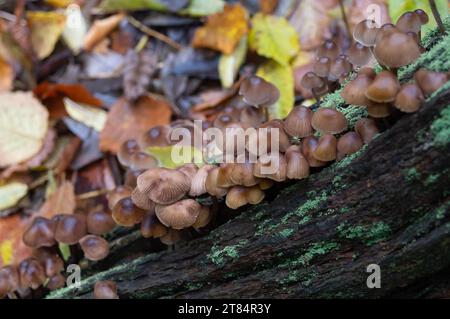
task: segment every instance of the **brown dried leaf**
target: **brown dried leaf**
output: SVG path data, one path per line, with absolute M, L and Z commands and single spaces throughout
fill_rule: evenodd
M 13 87 L 13 81 L 15 76 L 13 68 L 6 62 L 0 57 L 0 92 L 5 92 L 10 91 Z
M 49 219 L 58 214 L 71 214 L 75 211 L 76 203 L 74 188 L 73 184 L 68 181 L 64 181 L 54 193 L 49 196 L 43 205 L 39 210 L 34 216 L 39 216 L 44 217 Z
M 193 46 L 199 48 L 207 48 L 219 51 L 226 54 L 230 54 L 233 52 L 241 38 L 248 32 L 248 15 L 244 7 L 238 3 L 233 5 L 225 5 L 224 10 L 225 11 L 209 16 L 206 25 L 197 29 L 194 36 L 192 43 Z
M 100 149 L 103 151 L 109 151 L 113 153 L 117 153 L 122 143 L 129 139 L 137 139 L 142 134 L 153 126 L 168 124 L 172 113 L 169 103 L 162 97 L 154 95 L 148 95 L 142 97 L 132 105 L 128 103 L 122 98 L 111 108 L 104 128 L 100 134 Z
M 26 258 L 31 256 L 32 249 L 24 244 L 22 238 L 24 231 L 28 227 L 29 217 L 23 217 L 19 214 L 15 214 L 1 219 L 0 220 L 0 267 L 11 264 L 17 264 Z
M 98 43 L 111 33 L 119 24 L 125 16 L 124 14 L 120 13 L 101 20 L 96 20 L 86 35 L 84 41 L 83 48 L 87 51 L 91 51 L 95 46 Z

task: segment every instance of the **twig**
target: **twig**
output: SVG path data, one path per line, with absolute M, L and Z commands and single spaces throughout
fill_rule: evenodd
M 108 192 L 108 190 L 104 189 L 100 189 L 102 190 L 98 190 L 92 191 L 77 195 L 77 200 L 83 200 L 97 197 L 103 195 L 107 194 Z
M 346 14 L 344 5 L 343 0 L 339 0 L 339 3 L 341 11 L 342 16 L 347 30 L 347 35 L 349 39 L 350 42 L 352 42 L 352 34 L 351 34 L 349 22 Z
M 173 48 L 177 50 L 181 50 L 182 46 L 171 39 L 165 35 L 157 31 L 150 28 L 143 24 L 133 17 L 131 16 L 127 16 L 127 19 L 129 22 L 131 24 L 142 32 L 149 36 L 157 39 L 167 44 Z
M 434 0 L 429 0 L 430 7 L 432 11 L 434 17 L 441 33 L 441 34 L 445 34 L 446 30 L 444 26 L 443 22 L 440 16 L 438 9 Z

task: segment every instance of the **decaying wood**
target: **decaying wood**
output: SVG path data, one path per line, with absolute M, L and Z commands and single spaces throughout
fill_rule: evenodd
M 444 91 L 427 103 L 418 113 L 404 116 L 391 128 L 380 135 L 359 153 L 285 189 L 272 201 L 244 209 L 242 213 L 203 237 L 188 241 L 175 249 L 149 254 L 131 261 L 126 261 L 83 280 L 79 289 L 67 288 L 52 294 L 52 298 L 91 297 L 95 281 L 109 279 L 117 281 L 121 298 L 257 298 L 264 297 L 285 298 L 296 297 L 319 298 L 344 297 L 420 297 L 449 295 L 448 276 L 450 269 L 450 170 L 449 111 L 450 91 Z M 381 289 L 369 289 L 366 284 L 369 264 L 378 264 L 381 269 Z M 125 257 L 129 244 L 115 250 L 114 254 Z

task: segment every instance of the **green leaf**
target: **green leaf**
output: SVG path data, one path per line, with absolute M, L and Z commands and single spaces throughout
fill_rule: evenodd
M 70 246 L 66 244 L 60 243 L 58 245 L 59 251 L 60 251 L 62 256 L 64 260 L 65 261 L 67 262 L 71 255 Z
M 425 27 L 428 30 L 436 26 L 436 22 L 434 18 L 429 4 L 429 0 L 388 0 L 389 9 L 389 13 L 394 24 L 402 14 L 407 11 L 413 11 L 417 9 L 421 9 L 425 11 L 429 15 L 430 21 Z M 449 15 L 448 10 L 448 0 L 435 0 L 437 7 L 442 19 L 443 19 Z
M 28 190 L 28 186 L 25 184 L 17 182 L 14 182 L 0 186 L 0 210 L 2 210 L 13 207 L 27 194 Z
M 259 13 L 252 18 L 252 28 L 249 35 L 249 43 L 251 48 L 255 50 L 260 55 L 274 60 L 283 65 L 288 65 L 291 59 L 296 56 L 300 48 L 299 45 L 298 36 L 295 30 L 288 22 L 285 18 L 267 15 Z
M 206 16 L 223 11 L 225 3 L 223 0 L 191 0 L 190 4 L 187 8 L 180 11 L 180 14 L 184 14 L 196 17 Z
M 157 0 L 103 0 L 98 7 L 102 12 L 107 12 L 123 10 L 133 11 L 135 10 L 150 9 L 160 11 L 168 11 L 165 5 L 161 3 Z
M 145 152 L 155 157 L 158 161 L 160 167 L 174 169 L 188 163 L 202 164 L 202 152 L 195 147 L 187 146 L 182 146 L 178 145 L 159 147 L 158 146 L 145 148 Z
M 233 84 L 236 76 L 241 66 L 245 59 L 247 51 L 247 37 L 243 37 L 240 41 L 233 53 L 229 54 L 222 54 L 219 60 L 218 70 L 221 83 L 224 88 L 230 88 Z
M 281 119 L 286 117 L 293 107 L 295 102 L 294 85 L 293 71 L 289 65 L 283 65 L 273 61 L 268 61 L 259 67 L 257 74 L 259 76 L 275 85 L 280 90 L 280 99 L 273 105 L 269 109 L 269 116 L 273 119 Z

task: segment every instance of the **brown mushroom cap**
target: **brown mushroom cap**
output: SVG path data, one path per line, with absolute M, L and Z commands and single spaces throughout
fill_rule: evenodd
M 415 12 L 406 12 L 401 15 L 397 21 L 396 26 L 399 30 L 405 33 L 412 32 L 417 33 L 421 31 L 421 28 L 423 24 L 421 18 L 421 16 Z
M 218 116 L 217 117 L 213 122 L 213 126 L 220 129 L 223 129 L 230 125 L 235 123 L 235 119 L 229 114 L 222 114 Z
M 355 26 L 353 33 L 353 36 L 355 40 L 365 46 L 370 47 L 375 45 L 376 38 L 379 31 L 379 29 L 376 24 L 377 23 L 373 20 L 363 20 Z
M 313 115 L 311 123 L 313 128 L 323 134 L 338 134 L 346 130 L 348 126 L 348 122 L 344 115 L 336 109 L 328 108 L 323 107 L 318 109 Z
M 154 157 L 153 156 L 143 152 L 135 152 L 131 157 L 128 167 L 133 170 L 137 171 L 138 170 L 147 170 L 158 166 L 158 160 Z
M 331 40 L 327 40 L 322 43 L 322 44 L 317 50 L 316 54 L 319 58 L 323 57 L 327 57 L 331 60 L 335 59 L 339 54 L 340 51 L 339 48 L 335 42 Z
M 54 291 L 63 288 L 66 284 L 66 279 L 63 274 L 58 273 L 50 277 L 46 286 L 50 291 Z
M 443 86 L 449 80 L 449 76 L 447 74 L 439 72 L 431 71 L 424 68 L 420 68 L 414 75 L 414 78 L 417 84 L 420 88 L 425 96 L 429 96 Z
M 197 218 L 202 207 L 197 201 L 190 199 L 184 199 L 173 204 L 166 206 L 157 205 L 155 208 L 156 215 L 163 225 L 174 229 L 179 230 L 190 227 L 194 224 Z
M 320 161 L 316 159 L 313 155 L 314 152 L 317 147 L 319 141 L 318 140 L 315 136 L 311 136 L 304 138 L 302 142 L 302 152 L 304 156 L 308 162 L 310 167 L 321 167 L 326 165 L 326 162 Z
M 0 298 L 4 298 L 7 294 L 17 290 L 19 287 L 20 282 L 19 275 L 17 268 L 14 266 L 11 265 L 0 268 Z
M 132 139 L 124 142 L 121 146 L 117 154 L 117 157 L 119 161 L 123 166 L 128 167 L 134 154 L 141 151 L 139 145 L 136 140 Z
M 46 279 L 45 272 L 44 268 L 38 260 L 34 258 L 27 258 L 20 263 L 18 269 L 20 280 L 20 285 L 22 289 L 30 288 L 32 289 L 36 289 L 44 283 Z
M 314 131 L 311 124 L 313 113 L 311 109 L 307 107 L 303 106 L 295 106 L 291 111 L 286 118 L 284 122 L 284 128 L 287 134 L 293 137 L 301 138 L 312 135 Z
M 259 183 L 258 185 L 261 190 L 265 190 L 269 189 L 274 185 L 274 181 L 273 181 L 269 179 L 262 179 Z
M 111 231 L 116 225 L 110 213 L 105 211 L 100 210 L 90 211 L 86 218 L 87 226 L 87 231 L 92 234 L 99 235 L 105 234 Z
M 208 164 L 205 165 L 199 168 L 197 172 L 191 180 L 191 185 L 189 193 L 190 196 L 195 197 L 202 195 L 207 193 L 206 186 L 206 179 L 208 175 L 208 172 L 212 170 L 215 166 Z
M 301 147 L 297 145 L 293 145 L 286 151 L 287 171 L 286 175 L 288 179 L 303 179 L 309 176 L 310 172 L 310 167 L 308 162 L 301 152 Z
M 380 63 L 391 68 L 398 68 L 409 64 L 416 60 L 421 54 L 419 46 L 414 39 L 406 34 L 401 32 L 394 28 L 383 32 L 383 35 L 378 38 L 376 44 L 374 51 L 374 54 L 379 63 Z
M 266 81 L 258 76 L 252 76 L 243 80 L 238 94 L 243 96 L 244 102 L 250 105 L 256 106 L 267 105 L 271 105 L 275 103 L 280 97 L 280 93 L 277 87 L 271 83 Z
M 394 104 L 396 108 L 404 112 L 409 113 L 415 112 L 419 110 L 423 103 L 424 103 L 425 99 L 422 92 L 419 87 L 419 86 L 414 83 L 407 83 L 402 86 L 397 96 Z
M 303 77 L 301 81 L 301 84 L 304 88 L 309 89 L 314 89 L 321 88 L 325 83 L 323 79 L 321 78 L 316 74 L 312 72 L 307 72 Z
M 87 234 L 86 216 L 79 214 L 74 214 L 70 215 L 60 215 L 57 221 L 55 231 L 55 238 L 58 242 L 70 245 L 76 244 L 81 238 Z
M 145 210 L 141 209 L 134 205 L 132 199 L 128 197 L 129 198 L 124 198 L 119 201 L 114 207 L 112 212 L 112 216 L 115 222 L 119 225 L 126 227 L 131 227 L 141 222 L 145 214 Z
M 117 286 L 115 282 L 111 281 L 99 281 L 95 283 L 94 292 L 94 298 L 97 299 L 119 299 L 117 292 Z
M 160 147 L 164 146 L 168 146 L 170 145 L 168 137 L 170 131 L 170 127 L 166 125 L 161 125 L 163 126 L 156 126 L 152 128 L 143 134 L 139 140 L 139 144 L 140 148 L 144 150 L 149 147 L 160 146 Z
M 209 207 L 205 206 L 202 206 L 202 207 L 197 218 L 195 222 L 192 226 L 193 228 L 198 229 L 202 228 L 208 225 L 212 219 L 213 215 Z
M 318 57 L 315 62 L 313 66 L 313 73 L 320 77 L 328 77 L 330 70 L 331 65 L 331 61 L 330 58 L 326 57 Z
M 369 86 L 366 91 L 366 97 L 372 101 L 380 103 L 386 103 L 395 101 L 395 99 L 400 89 L 400 84 L 397 78 L 392 72 L 388 71 L 382 71 L 377 75 L 373 81 Z
M 259 126 L 266 120 L 264 111 L 260 108 L 256 108 L 252 106 L 247 106 L 242 109 L 242 110 L 240 114 L 240 122 L 251 127 L 255 127 L 255 128 Z
M 313 156 L 318 160 L 323 162 L 327 162 L 332 161 L 336 159 L 337 150 L 336 145 L 337 147 L 337 139 L 331 134 L 326 134 L 320 137 L 320 138 L 317 146 L 313 153 Z
M 414 12 L 418 15 L 421 21 L 422 25 L 424 25 L 428 23 L 429 22 L 429 18 L 427 13 L 424 10 L 420 9 L 416 9 Z
M 373 81 L 376 75 L 372 68 L 364 68 L 363 71 L 358 74 L 357 77 L 347 84 L 342 91 L 341 95 L 348 104 L 353 105 L 362 106 L 366 106 L 369 102 L 366 96 L 366 91 L 369 86 Z
M 345 55 L 339 55 L 331 64 L 329 73 L 328 78 L 328 80 L 332 81 L 336 81 L 345 76 L 350 72 L 351 72 L 353 68 L 351 62 L 350 64 L 349 58 Z
M 176 244 L 178 242 L 182 239 L 182 235 L 181 231 L 172 229 L 168 229 L 168 231 L 164 236 L 160 237 L 160 241 L 164 244 L 169 246 L 172 245 Z
M 109 253 L 109 245 L 107 241 L 101 237 L 96 235 L 88 235 L 80 239 L 79 243 L 83 251 L 86 258 L 93 261 L 97 261 L 106 258 Z
M 225 163 L 220 166 L 218 171 L 217 180 L 217 186 L 223 188 L 227 188 L 235 185 L 235 184 L 231 179 L 231 173 L 233 169 L 235 164 L 233 163 Z
M 49 277 L 55 276 L 64 270 L 64 263 L 63 261 L 56 252 L 49 248 L 40 248 L 33 251 L 33 255 L 41 264 L 44 268 L 46 276 Z
M 146 238 L 159 238 L 163 236 L 167 233 L 167 229 L 158 219 L 154 213 L 147 213 L 144 218 L 141 224 L 140 230 L 143 237 Z
M 367 106 L 367 111 L 370 116 L 374 118 L 383 118 L 388 117 L 391 113 L 391 104 L 387 103 L 381 103 L 373 102 L 371 101 Z
M 290 145 L 289 137 L 286 133 L 284 129 L 284 124 L 281 120 L 275 119 L 267 122 L 263 124 L 257 129 L 255 134 L 250 134 L 246 147 L 250 151 L 252 150 L 251 146 L 257 146 L 259 154 L 272 151 L 272 133 L 278 131 L 278 147 L 280 152 L 285 152 Z M 267 150 L 264 150 L 264 141 L 266 144 Z M 264 129 L 267 129 L 266 133 Z
M 23 235 L 23 241 L 27 246 L 35 248 L 44 247 L 51 247 L 56 243 L 55 238 L 55 233 L 56 223 L 43 217 L 36 217 L 28 228 Z
M 227 194 L 226 199 L 226 206 L 232 209 L 237 209 L 248 204 L 247 195 L 247 190 L 245 187 L 241 186 L 235 186 L 231 188 L 230 188 Z
M 374 120 L 373 119 L 365 118 L 360 118 L 355 125 L 355 130 L 360 136 L 364 143 L 367 144 L 379 133 L 379 131 Z
M 254 166 L 253 174 L 257 177 L 271 179 L 278 182 L 286 181 L 286 173 L 287 165 L 285 156 L 283 154 L 271 152 L 271 153 L 260 156 L 257 162 Z
M 205 182 L 205 187 L 208 193 L 213 196 L 218 197 L 224 197 L 227 192 L 227 188 L 223 188 L 218 186 L 218 181 L 219 167 L 215 167 L 209 171 Z
M 349 61 L 354 65 L 359 66 L 363 66 L 367 64 L 368 64 L 372 56 L 371 50 L 366 46 L 358 42 L 354 42 L 350 48 L 348 52 Z
M 258 178 L 257 178 L 253 175 L 254 163 L 236 163 L 238 164 L 234 164 L 230 173 L 230 179 L 234 186 L 235 185 L 240 185 L 248 187 L 250 187 L 258 184 L 259 180 Z
M 130 197 L 132 193 L 132 188 L 128 186 L 118 186 L 113 190 L 109 192 L 106 196 L 108 201 L 108 208 L 112 210 L 119 200 L 124 199 L 122 198 Z
M 257 186 L 255 186 L 247 188 L 246 195 L 247 200 L 249 204 L 256 205 L 262 202 L 265 197 L 265 193 Z
M 170 204 L 184 197 L 190 191 L 190 178 L 181 172 L 164 168 L 155 168 L 145 172 L 138 177 L 137 182 L 137 186 L 140 192 L 145 193 L 153 201 L 158 204 L 165 205 Z
M 191 180 L 196 174 L 198 170 L 198 168 L 195 164 L 191 163 L 187 163 L 177 168 L 177 170 L 185 174 Z
M 351 155 L 351 154 L 355 153 L 362 148 L 363 144 L 363 142 L 359 135 L 355 132 L 348 132 L 339 138 L 337 145 L 338 155 L 338 159 L 340 159 L 347 155 Z
M 133 191 L 131 195 L 131 199 L 135 206 L 136 206 L 141 209 L 149 211 L 154 211 L 155 205 L 155 203 L 146 195 L 148 194 L 143 193 L 136 187 Z

